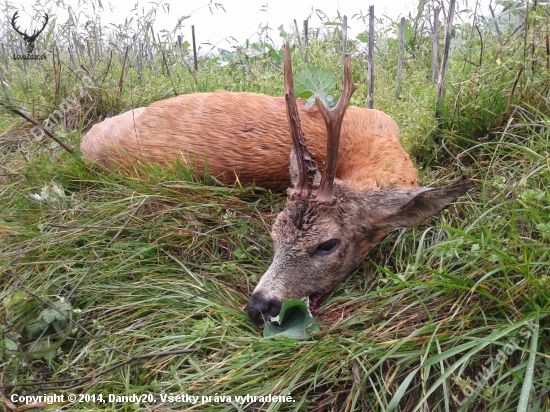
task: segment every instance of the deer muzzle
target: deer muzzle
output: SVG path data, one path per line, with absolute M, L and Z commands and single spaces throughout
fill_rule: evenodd
M 250 318 L 256 325 L 260 327 L 264 325 L 269 318 L 277 316 L 279 313 L 283 302 L 279 301 L 280 300 L 266 298 L 261 292 L 256 292 L 252 294 L 252 295 L 248 303 L 247 308 L 248 314 Z

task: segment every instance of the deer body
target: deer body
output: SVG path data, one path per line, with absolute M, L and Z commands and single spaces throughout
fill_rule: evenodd
M 334 110 L 329 110 L 317 99 L 317 106 L 306 111 L 303 101 L 295 101 L 289 47 L 287 42 L 284 61 L 285 97 L 280 98 L 248 93 L 200 93 L 176 97 L 124 113 L 94 126 L 82 140 L 81 149 L 84 155 L 106 168 L 131 167 L 135 161 L 168 163 L 177 158 L 184 160 L 199 173 L 204 170 L 206 157 L 209 173 L 232 185 L 236 179 L 242 184 L 255 183 L 267 188 L 284 188 L 290 186 L 286 209 L 278 215 L 271 232 L 274 245 L 274 255 L 272 263 L 256 287 L 247 305 L 249 316 L 258 325 L 278 314 L 284 301 L 309 295 L 317 298 L 328 293 L 354 269 L 390 228 L 412 226 L 437 214 L 469 189 L 472 185 L 467 181 L 436 188 L 418 188 L 417 171 L 399 143 L 397 125 L 390 117 L 378 111 L 347 106 L 356 87 L 352 82 L 349 54 L 345 59 L 343 93 Z
M 255 183 L 262 187 L 277 189 L 288 188 L 291 184 L 289 170 L 291 145 L 284 98 L 250 93 L 234 93 L 218 91 L 213 93 L 199 93 L 184 95 L 154 103 L 148 107 L 136 109 L 94 125 L 82 140 L 81 149 L 85 157 L 96 160 L 100 165 L 112 169 L 119 165 L 131 166 L 135 160 L 165 164 L 176 159 L 184 160 L 201 174 L 205 169 L 205 159 L 210 174 L 231 185 L 238 179 L 241 184 Z M 359 190 L 418 186 L 417 173 L 410 159 L 399 143 L 399 131 L 395 122 L 383 112 L 349 106 L 343 123 L 338 164 L 337 177 Z M 304 101 L 299 101 L 298 106 L 303 129 L 307 137 L 307 143 L 317 163 L 321 165 L 325 157 L 327 139 L 324 121 L 316 106 L 304 109 Z

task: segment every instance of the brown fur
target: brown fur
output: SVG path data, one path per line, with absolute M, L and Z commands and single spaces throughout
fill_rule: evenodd
M 176 158 L 183 159 L 200 172 L 204 170 L 206 157 L 210 175 L 219 177 L 228 184 L 233 184 L 236 176 L 243 185 L 255 181 L 258 186 L 272 188 L 286 188 L 290 186 L 289 161 L 291 143 L 284 98 L 248 93 L 234 93 L 219 91 L 212 93 L 200 93 L 184 95 L 154 103 L 146 108 L 140 108 L 106 120 L 94 126 L 83 138 L 81 148 L 84 156 L 109 169 L 123 165 L 130 166 L 136 159 L 158 163 L 169 162 Z M 418 185 L 417 172 L 408 155 L 400 145 L 397 125 L 389 116 L 377 110 L 349 107 L 343 121 L 338 162 L 337 177 L 348 182 L 355 190 L 382 189 L 394 187 L 413 187 Z M 298 101 L 299 113 L 308 146 L 321 170 L 326 152 L 326 132 L 324 120 L 315 106 L 306 111 L 303 101 Z

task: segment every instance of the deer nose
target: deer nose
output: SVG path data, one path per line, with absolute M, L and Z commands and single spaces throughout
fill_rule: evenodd
M 248 314 L 250 318 L 256 325 L 261 326 L 271 317 L 277 316 L 279 313 L 283 302 L 273 299 L 268 299 L 264 298 L 261 294 L 257 293 L 253 293 L 247 305 Z

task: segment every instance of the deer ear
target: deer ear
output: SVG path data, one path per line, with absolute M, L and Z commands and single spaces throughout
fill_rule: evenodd
M 290 173 L 292 186 L 295 187 L 299 180 L 299 170 L 296 156 L 294 146 L 291 150 L 290 159 Z M 321 174 L 316 170 L 315 175 L 313 182 L 313 186 L 318 186 L 321 178 Z
M 454 202 L 472 187 L 472 182 L 468 181 L 461 181 L 461 182 L 438 188 L 426 188 L 398 189 L 373 192 L 365 192 L 365 198 L 368 215 L 368 226 L 372 229 L 385 229 L 397 227 L 408 227 L 413 226 L 439 213 L 450 204 Z

